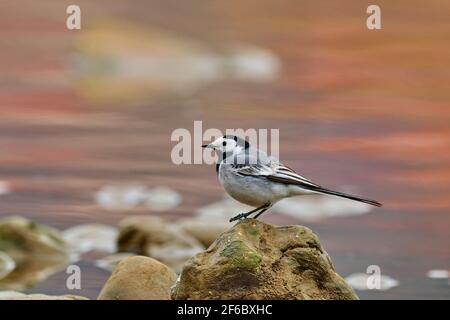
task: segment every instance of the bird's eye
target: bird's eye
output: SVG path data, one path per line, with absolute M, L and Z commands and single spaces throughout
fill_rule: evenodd
M 227 144 L 227 142 L 225 141 L 223 141 L 222 145 L 225 147 Z
M 238 139 L 237 136 L 234 136 L 234 140 L 236 143 Z

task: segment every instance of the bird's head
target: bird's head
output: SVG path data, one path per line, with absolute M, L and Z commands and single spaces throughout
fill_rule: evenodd
M 245 140 L 241 138 L 234 135 L 225 135 L 220 137 L 211 143 L 201 146 L 204 148 L 210 148 L 215 150 L 219 155 L 224 154 L 231 154 L 235 153 L 240 152 L 249 148 L 250 147 L 249 143 Z

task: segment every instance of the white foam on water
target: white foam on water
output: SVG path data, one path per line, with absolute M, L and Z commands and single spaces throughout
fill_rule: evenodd
M 298 219 L 311 222 L 321 221 L 327 218 L 338 217 L 357 216 L 366 214 L 373 210 L 371 206 L 367 204 L 331 196 L 313 195 L 308 195 L 284 199 L 277 203 L 273 208 L 274 211 L 285 214 Z
M 96 224 L 83 224 L 64 230 L 61 235 L 70 246 L 75 253 L 83 253 L 91 251 L 99 251 L 111 253 L 116 252 L 116 241 L 118 236 L 118 232 L 117 228 L 108 225 Z
M 136 207 L 144 198 L 147 191 L 146 187 L 142 185 L 110 185 L 102 187 L 96 194 L 95 197 L 96 202 L 101 206 L 106 209 L 113 210 L 119 210 L 130 209 Z
M 281 61 L 274 53 L 267 49 L 248 45 L 240 45 L 235 47 L 229 58 L 229 64 L 232 69 L 231 72 L 236 78 L 254 81 L 267 81 L 275 79 L 279 75 L 281 67 Z
M 142 206 L 158 211 L 168 210 L 176 207 L 183 201 L 182 196 L 177 192 L 169 187 L 159 186 L 151 189 L 143 185 L 110 185 L 101 188 L 95 195 L 95 199 L 98 204 L 104 208 L 110 210 L 124 210 L 133 209 Z
M 99 268 L 109 271 L 112 271 L 117 265 L 119 263 L 124 259 L 128 257 L 134 256 L 134 254 L 130 253 L 118 253 L 116 254 L 110 255 L 102 258 L 95 261 L 95 265 Z
M 152 209 L 159 211 L 163 211 L 171 209 L 177 207 L 182 201 L 182 196 L 177 192 L 167 187 L 156 187 L 150 190 L 146 194 L 144 200 L 144 205 Z
M 446 279 L 450 278 L 450 271 L 448 270 L 439 269 L 435 269 L 433 270 L 429 270 L 427 273 L 427 277 L 433 279 Z
M 3 195 L 8 194 L 12 192 L 12 189 L 10 183 L 6 181 L 0 181 L 0 195 Z
M 345 278 L 346 282 L 356 290 L 364 291 L 369 290 L 374 290 L 385 291 L 390 289 L 399 285 L 399 281 L 389 276 L 385 275 L 380 275 L 380 288 L 374 288 L 368 285 L 369 282 L 372 282 L 374 275 L 369 275 L 365 273 L 354 273 Z

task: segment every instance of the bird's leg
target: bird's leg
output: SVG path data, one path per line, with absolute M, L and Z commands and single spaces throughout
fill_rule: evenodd
M 263 213 L 273 205 L 269 203 L 268 203 L 252 218 L 256 219 Z
M 267 207 L 267 203 L 263 205 L 250 211 L 245 213 L 241 213 L 233 217 L 228 221 L 231 222 L 242 219 L 243 218 L 247 218 L 248 216 L 249 215 L 262 209 L 265 209 Z

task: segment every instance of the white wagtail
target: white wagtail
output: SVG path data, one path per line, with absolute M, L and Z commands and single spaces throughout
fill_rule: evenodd
M 256 208 L 246 213 L 241 213 L 231 218 L 230 222 L 247 217 L 253 213 L 255 219 L 281 199 L 294 196 L 317 194 L 323 194 L 341 197 L 380 207 L 381 203 L 354 195 L 331 190 L 320 186 L 294 172 L 293 170 L 285 166 L 277 159 L 268 155 L 263 151 L 253 147 L 245 140 L 236 136 L 226 135 L 202 147 L 215 149 L 220 161 L 216 165 L 216 171 L 220 182 L 228 194 L 238 201 Z

